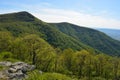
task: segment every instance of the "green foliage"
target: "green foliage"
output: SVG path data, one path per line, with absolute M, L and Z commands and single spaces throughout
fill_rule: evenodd
M 10 61 L 14 62 L 18 60 L 23 61 L 36 65 L 36 68 L 43 71 L 44 72 L 50 72 L 52 73 L 42 75 L 40 78 L 41 79 L 42 77 L 46 79 L 46 80 L 52 78 L 53 80 L 56 79 L 61 79 L 61 75 L 63 78 L 63 79 L 67 79 L 62 75 L 57 74 L 56 73 L 66 74 L 64 75 L 69 75 L 69 76 L 84 80 L 93 80 L 108 79 L 106 80 L 113 79 L 119 79 L 120 73 L 120 58 L 110 56 L 100 53 L 102 54 L 95 54 L 90 51 L 84 49 L 79 51 L 75 51 L 69 48 L 70 49 L 60 50 L 59 48 L 55 49 L 51 46 L 44 40 L 37 35 L 33 34 L 28 34 L 30 35 L 26 35 L 19 37 L 14 37 L 11 35 L 5 37 L 1 37 L 1 43 L 0 46 L 3 46 L 3 44 L 1 44 L 5 41 L 2 41 L 3 40 L 7 39 L 8 44 L 10 40 L 10 44 L 4 45 L 4 49 L 1 47 L 0 60 L 3 61 Z M 35 75 L 31 77 L 31 80 L 37 77 L 38 76 L 35 72 L 36 76 Z M 8 34 L 9 34 L 9 32 L 3 32 L 1 33 Z M 57 77 L 54 76 L 58 75 L 57 76 Z
M 4 67 L 2 66 L 0 66 L 0 71 L 4 69 Z
M 81 42 L 89 46 L 93 47 L 93 48 L 98 50 L 104 53 L 106 53 L 110 55 L 119 55 L 120 53 L 120 41 L 115 40 L 111 38 L 105 34 L 96 30 L 92 29 L 79 26 L 68 23 L 56 23 L 54 24 L 54 23 L 51 25 L 56 25 L 54 27 L 64 33 L 79 41 L 80 42 Z
M 1 52 L 0 55 L 0 61 L 7 61 L 14 62 L 21 61 L 13 56 L 17 55 L 10 52 Z
M 25 80 L 73 80 L 71 78 L 65 75 L 57 73 L 45 73 L 41 74 L 37 71 L 35 71 L 29 74 L 30 77 L 27 79 Z
M 96 77 L 92 78 L 92 80 L 107 80 L 105 78 L 99 77 Z M 79 80 L 89 80 L 89 78 L 87 77 L 85 77 L 81 79 Z M 111 80 L 113 79 L 108 79 Z
M 0 52 L 7 51 L 9 51 L 10 50 L 13 38 L 10 32 L 8 32 L 0 31 Z
M 23 11 L 25 12 L 21 12 L 10 14 L 0 15 L 0 22 L 3 22 L 0 25 L 0 31 L 9 31 L 15 36 L 21 36 L 29 33 L 30 34 L 36 34 L 40 36 L 50 44 L 55 47 L 61 48 L 63 50 L 69 48 L 76 50 L 80 50 L 84 49 L 95 53 L 100 51 L 104 53 L 106 53 L 112 55 L 119 55 L 120 51 L 120 42 L 112 39 L 105 34 L 96 30 L 91 29 L 82 27 L 67 23 L 49 24 L 42 21 L 38 19 L 32 15 L 27 12 Z
M 0 22 L 7 22 L 20 21 L 30 22 L 35 20 L 35 17 L 30 14 L 27 12 L 23 11 L 23 12 L 16 13 L 14 14 L 10 14 L 0 15 Z
M 0 15 L 0 18 L 2 23 L 0 25 L 0 31 L 8 31 L 12 33 L 14 37 L 15 36 L 24 36 L 26 34 L 35 34 L 40 36 L 50 44 L 55 47 L 57 47 L 63 50 L 69 48 L 76 50 L 80 50 L 84 49 L 94 51 L 92 52 L 97 51 L 92 48 L 82 43 L 74 38 L 70 37 L 70 36 L 65 34 L 53 27 L 54 25 L 49 24 L 39 20 L 38 19 L 34 17 L 30 14 L 26 12 L 19 12 L 21 13 L 16 13 L 10 14 Z
M 0 60 L 5 60 L 11 58 L 13 58 L 13 54 L 10 52 L 4 52 L 0 53 Z
M 34 63 L 37 67 L 38 68 L 44 71 L 50 71 L 52 68 L 51 69 L 52 65 L 51 67 L 52 61 L 54 61 L 55 54 L 54 50 L 48 43 L 38 36 L 36 35 L 30 35 L 23 37 L 23 44 L 24 42 L 27 48 L 28 53 L 29 55 L 28 54 L 29 58 L 28 56 L 29 61 L 31 61 L 33 65 Z M 45 66 L 46 64 L 46 68 Z
M 55 64 L 56 66 L 54 71 L 57 73 L 44 73 L 44 71 L 41 75 L 40 72 L 36 71 L 32 73 L 28 74 L 31 76 L 27 79 L 30 80 L 35 80 L 33 79 L 40 80 L 57 80 L 55 79 L 60 80 L 58 79 L 63 80 L 77 80 L 77 79 L 74 78 L 78 78 L 78 80 L 113 80 L 115 79 L 115 80 L 119 79 L 120 73 L 119 74 L 120 70 L 120 61 L 119 61 L 120 59 L 116 57 L 112 57 L 104 54 L 96 54 L 98 55 L 92 54 L 90 53 L 85 50 L 83 50 L 75 52 L 70 49 L 67 49 L 65 50 L 58 56 L 56 56 L 57 61 L 55 61 Z M 61 74 L 64 74 L 71 76 L 71 78 L 66 78 L 66 77 L 62 75 Z M 60 74 L 58 74 L 58 71 L 60 73 L 62 73 Z M 52 64 L 53 66 L 55 65 L 53 64 Z
M 37 19 L 30 14 L 25 12 L 21 12 L 21 13 L 10 14 L 4 15 L 0 15 L 0 21 L 3 23 L 0 23 L 0 61 L 11 61 L 13 62 L 18 60 L 27 62 L 28 63 L 36 65 L 36 69 L 42 70 L 44 74 L 41 74 L 37 71 L 30 73 L 29 72 L 29 76 L 28 80 L 71 80 L 75 78 L 76 78 L 80 80 L 119 80 L 120 74 L 120 58 L 118 57 L 114 57 L 103 54 L 100 51 L 110 54 L 118 55 L 120 51 L 120 43 L 110 38 L 104 34 L 95 30 L 90 29 L 77 26 L 66 23 L 54 24 L 49 24 L 41 21 Z M 89 47 L 92 46 L 93 48 Z M 98 54 L 95 53 L 100 53 Z

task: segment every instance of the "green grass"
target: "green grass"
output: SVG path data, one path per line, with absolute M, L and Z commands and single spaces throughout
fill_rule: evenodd
M 2 66 L 0 66 L 0 71 L 4 69 L 4 67 Z
M 73 79 L 63 74 L 57 73 L 42 73 L 41 75 L 39 71 L 34 71 L 30 73 L 28 73 L 29 75 L 30 76 L 26 79 L 24 80 L 73 80 Z M 74 80 L 75 80 L 75 79 L 74 78 Z
M 72 78 L 66 75 L 58 73 L 53 73 L 47 72 L 40 74 L 41 73 L 37 70 L 30 72 L 28 74 L 29 77 L 26 79 L 24 80 L 106 80 L 105 78 L 99 77 L 91 77 L 91 79 L 90 79 L 87 77 L 83 77 L 80 79 L 74 78 L 76 77 Z M 112 80 L 113 79 L 109 79 L 107 80 Z
M 2 71 L 8 69 L 8 67 L 6 66 L 1 66 L 0 64 L 0 71 Z
M 1 63 L 3 61 L 16 62 L 20 61 L 18 60 L 13 57 L 13 53 L 9 52 L 1 52 L 0 55 L 0 59 Z

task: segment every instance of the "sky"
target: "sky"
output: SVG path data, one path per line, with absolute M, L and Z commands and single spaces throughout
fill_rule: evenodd
M 116 29 L 120 29 L 120 0 L 0 0 L 0 14 L 9 13 L 15 12 L 26 11 L 32 14 L 38 18 L 46 22 L 53 23 L 63 22 L 67 22 L 82 26 L 84 26 L 92 28 L 107 28 Z

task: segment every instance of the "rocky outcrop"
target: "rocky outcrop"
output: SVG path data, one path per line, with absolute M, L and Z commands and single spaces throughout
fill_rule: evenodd
M 11 62 L 5 61 L 4 62 L 0 62 L 0 66 L 11 66 L 13 64 Z
M 10 63 L 12 62 L 0 62 L 0 66 L 7 67 L 5 70 L 1 70 L 0 73 L 0 79 L 6 78 L 4 79 L 9 80 L 22 80 L 22 79 L 27 77 L 27 72 L 31 71 L 35 69 L 35 66 L 34 65 L 30 65 L 26 63 L 22 62 Z

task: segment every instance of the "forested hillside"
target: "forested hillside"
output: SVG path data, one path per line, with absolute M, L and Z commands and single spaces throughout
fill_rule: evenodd
M 29 33 L 38 34 L 40 36 L 50 44 L 55 47 L 57 47 L 63 49 L 71 48 L 75 50 L 79 50 L 84 49 L 90 50 L 90 49 L 94 51 L 106 53 L 110 55 L 119 55 L 120 51 L 120 42 L 115 40 L 114 40 L 105 34 L 96 30 L 88 28 L 86 28 L 82 27 L 67 23 L 49 24 L 38 19 L 29 13 L 27 12 L 17 12 L 19 13 L 14 13 L 2 15 L 0 15 L 0 22 L 1 20 L 0 29 L 2 31 L 10 31 L 15 36 L 19 36 L 23 34 L 23 35 Z M 92 49 L 93 48 L 95 49 Z
M 44 22 L 38 19 L 29 13 L 27 12 L 20 12 L 16 13 L 6 14 L 0 15 L 0 61 L 8 61 L 13 62 L 22 61 L 36 66 L 36 70 L 27 73 L 28 77 L 24 80 L 119 80 L 120 78 L 120 57 L 115 55 L 120 55 L 120 42 L 112 39 L 105 34 L 95 30 L 87 28 L 81 27 L 71 24 L 68 23 L 52 24 Z M 5 70 L 3 66 L 0 66 L 0 71 Z M 2 80 L 7 80 L 5 79 L 7 78 L 3 79 L 0 78 Z M 109 56 L 112 55 L 114 56 Z
M 38 71 L 34 71 L 29 74 L 31 76 L 26 80 L 42 80 L 42 78 L 45 80 L 50 80 L 48 79 L 56 80 L 54 79 L 62 80 L 60 79 L 67 80 L 78 79 L 85 80 L 83 79 L 91 80 L 95 79 L 95 80 L 99 79 L 100 80 L 114 79 L 118 79 L 120 75 L 119 70 L 120 72 L 120 58 L 114 57 L 109 56 L 101 53 L 102 54 L 94 54 L 83 49 L 83 50 L 78 51 L 74 51 L 71 49 L 67 49 L 63 50 L 63 51 L 57 48 L 53 48 L 45 41 L 38 36 L 34 34 L 31 34 L 25 35 L 21 37 L 13 37 L 11 33 L 9 32 L 2 32 L 1 30 L 0 35 L 0 61 L 13 61 L 11 62 L 19 61 L 23 61 L 32 64 L 36 65 L 36 68 L 42 71 L 46 74 L 40 75 Z M 48 72 L 50 73 L 45 73 Z M 51 76 L 50 78 L 48 77 Z M 59 77 L 54 77 L 57 76 Z M 57 74 L 58 73 L 60 74 Z M 66 75 L 68 76 L 65 76 Z
M 98 80 L 119 79 L 120 73 L 119 74 L 120 68 L 120 58 L 114 57 L 109 56 L 101 53 L 102 54 L 94 54 L 83 49 L 83 50 L 78 51 L 74 51 L 71 49 L 67 49 L 63 50 L 63 51 L 57 48 L 54 48 L 51 46 L 44 40 L 37 35 L 33 34 L 28 34 L 21 37 L 15 37 L 9 32 L 0 31 L 0 61 L 13 61 L 11 62 L 19 61 L 23 61 L 32 64 L 36 65 L 36 69 L 37 69 L 42 71 L 46 74 L 40 75 L 38 71 L 34 71 L 29 74 L 31 76 L 26 80 L 42 80 L 42 78 L 45 80 L 50 80 L 48 79 L 56 80 L 54 79 L 62 80 L 60 79 L 67 80 L 77 79 L 86 80 L 94 80 L 92 79 Z M 49 72 L 49 73 L 45 73 L 47 72 Z M 48 77 L 51 76 L 50 78 Z M 59 77 L 54 77 L 57 76 Z M 68 76 L 65 76 L 66 75 Z
M 120 41 L 120 30 L 114 29 L 107 29 L 101 28 L 97 28 L 97 30 L 98 30 L 105 33 L 115 39 Z
M 40 20 L 39 20 L 27 12 L 21 12 L 17 13 L 3 15 L 0 15 L 0 20 L 1 22 L 0 27 L 0 31 L 10 31 L 13 35 L 17 37 L 18 36 L 22 36 L 22 35 L 30 33 L 31 34 L 36 34 L 40 36 L 50 44 L 55 47 L 57 47 L 63 49 L 71 48 L 75 50 L 79 50 L 84 49 L 90 50 L 90 49 L 94 51 L 95 50 L 91 48 L 91 47 L 84 44 L 69 36 L 54 28 L 53 26 L 46 23 Z M 97 51 L 96 49 L 95 51 Z
M 95 49 L 97 49 L 105 53 L 112 55 L 119 55 L 120 51 L 120 41 L 115 40 L 108 36 L 104 33 L 101 32 L 94 29 L 87 28 L 78 26 L 73 24 L 67 23 L 53 23 L 53 25 L 57 25 L 55 27 L 59 30 L 68 35 L 83 43 L 92 47 Z

